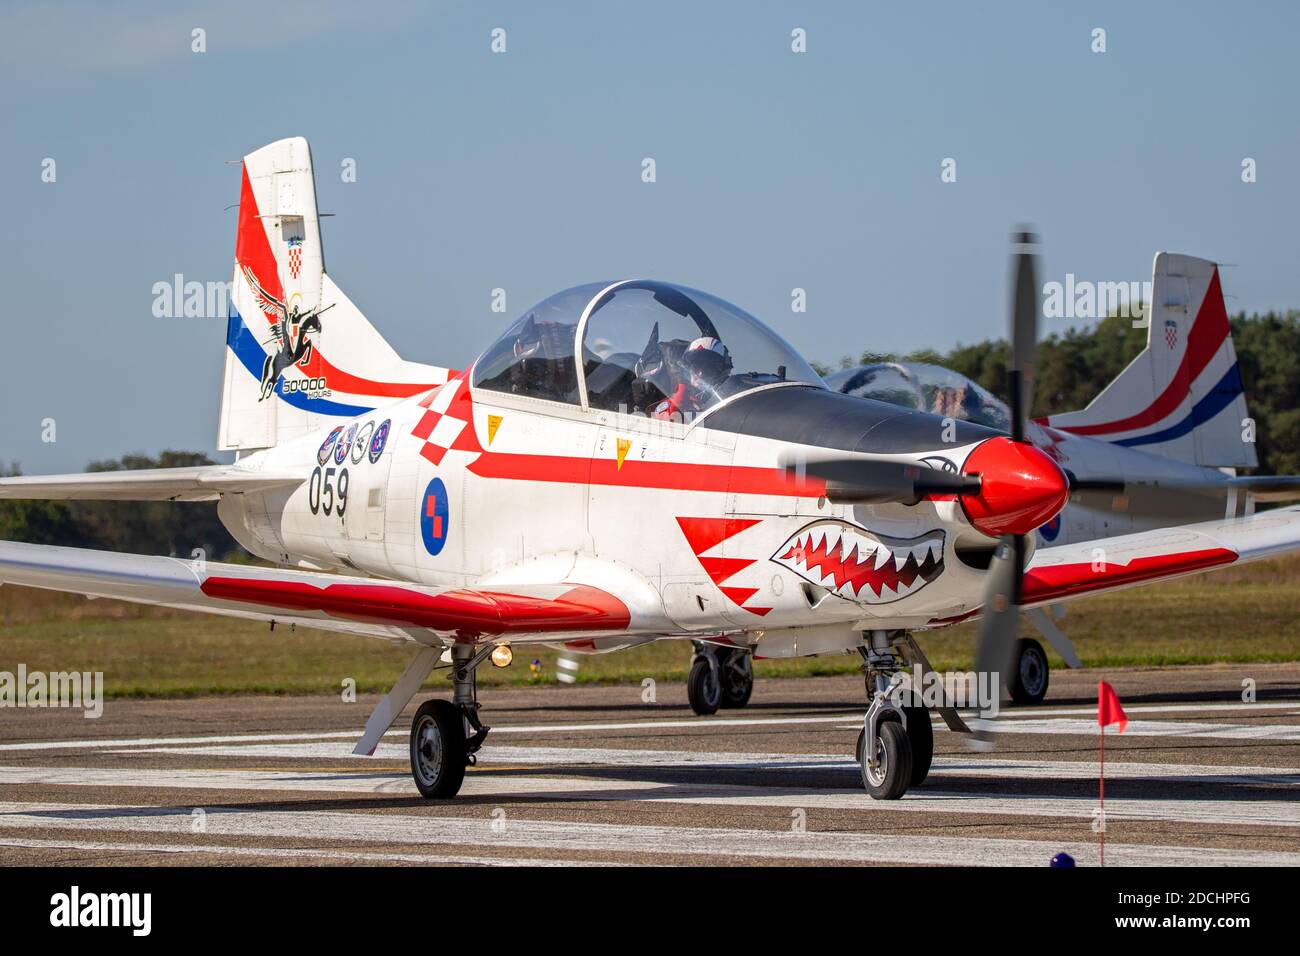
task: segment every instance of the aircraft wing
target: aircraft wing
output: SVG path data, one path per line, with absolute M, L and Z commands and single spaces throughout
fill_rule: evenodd
M 1038 549 L 1026 569 L 1023 587 L 1023 606 L 1033 606 L 1187 575 L 1300 550 L 1300 505 L 1265 512 L 1239 519 L 1219 520 Z
M 224 564 L 0 541 L 0 582 L 204 612 L 397 640 L 412 640 L 436 634 L 474 640 L 495 636 L 594 636 L 626 632 L 632 619 L 628 605 L 609 592 L 589 585 L 572 583 L 504 585 L 488 589 L 440 588 L 360 577 L 297 570 Z
M 0 478 L 0 499 L 192 501 L 217 500 L 221 494 L 262 491 L 299 485 L 305 479 L 302 474 L 276 474 L 233 465 L 210 465 L 189 467 L 96 472 L 45 476 L 24 476 Z

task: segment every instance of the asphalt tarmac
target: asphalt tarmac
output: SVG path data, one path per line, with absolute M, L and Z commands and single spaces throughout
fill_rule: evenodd
M 483 718 L 493 729 L 458 798 L 437 803 L 420 799 L 408 774 L 407 734 L 416 699 L 370 758 L 349 754 L 376 698 L 256 697 L 107 701 L 101 719 L 89 720 L 73 709 L 0 710 L 0 865 L 344 865 L 348 864 L 713 865 L 1046 865 L 1056 851 L 1071 852 L 1082 866 L 1098 864 L 1096 683 L 1102 677 L 1115 685 L 1131 720 L 1125 733 L 1106 736 L 1106 865 L 1300 865 L 1300 663 L 1054 672 L 1048 700 L 1036 708 L 1004 708 L 993 750 L 977 752 L 935 720 L 935 764 L 926 782 L 895 803 L 869 799 L 852 754 L 865 702 L 860 677 L 759 680 L 749 706 L 703 719 L 690 714 L 683 684 L 659 684 L 650 703 L 640 686 L 541 686 L 482 690 Z M 1243 700 L 1243 681 L 1253 681 L 1254 700 Z

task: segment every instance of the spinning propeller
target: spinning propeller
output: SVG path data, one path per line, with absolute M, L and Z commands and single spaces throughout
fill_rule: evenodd
M 1027 535 L 1062 509 L 1068 499 L 1067 477 L 1053 464 L 1055 476 L 1043 476 L 1043 494 L 1038 502 L 1026 502 L 1026 521 L 1005 524 L 991 562 L 984 595 L 975 668 L 978 673 L 998 673 L 1003 687 L 1008 685 L 1016 647 L 1024 572 L 1028 549 Z M 1011 420 L 1010 441 L 1026 456 L 1031 451 L 1044 458 L 1026 439 L 1026 423 L 1032 395 L 1037 348 L 1039 301 L 1035 267 L 1036 237 L 1027 231 L 1014 235 L 1012 262 L 1011 363 L 1008 369 L 1009 408 Z M 983 449 L 982 445 L 969 457 L 976 458 Z M 981 527 L 972 514 L 972 523 Z M 980 530 L 994 530 L 986 525 Z

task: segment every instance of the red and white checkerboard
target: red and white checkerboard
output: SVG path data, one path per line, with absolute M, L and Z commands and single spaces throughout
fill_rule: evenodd
M 424 441 L 420 454 L 435 465 L 439 465 L 448 451 L 454 449 L 478 453 L 482 451 L 472 426 L 472 405 L 465 376 L 462 372 L 418 402 L 426 411 L 411 431 L 414 436 Z

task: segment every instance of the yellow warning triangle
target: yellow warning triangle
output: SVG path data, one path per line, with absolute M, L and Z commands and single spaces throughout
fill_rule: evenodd
M 625 458 L 632 444 L 631 439 L 617 438 L 617 470 L 621 470 Z
M 489 445 L 492 444 L 498 429 L 502 421 L 502 416 L 498 415 L 490 415 L 487 417 L 488 435 L 488 439 Z

